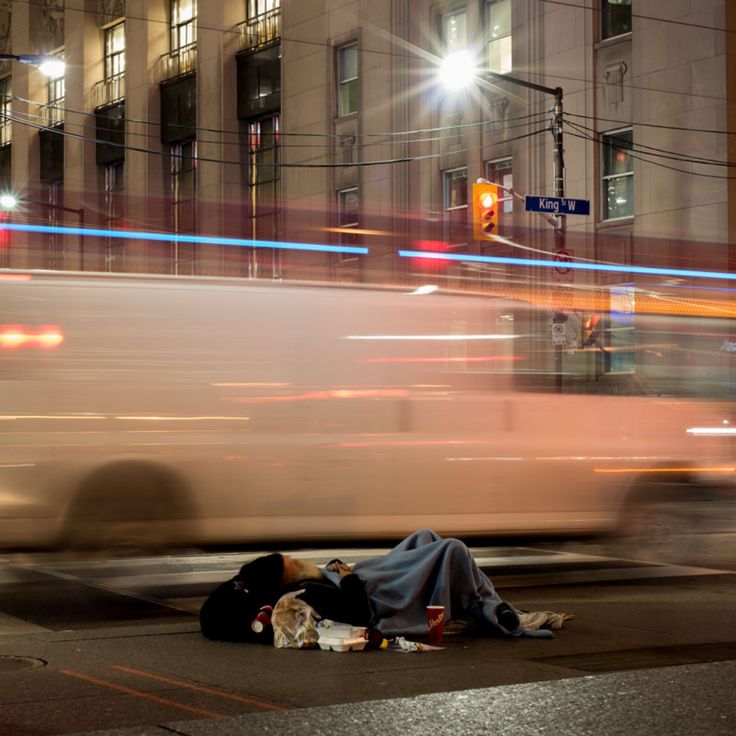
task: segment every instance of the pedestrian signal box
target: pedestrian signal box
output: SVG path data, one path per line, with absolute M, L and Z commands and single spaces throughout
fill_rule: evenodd
M 497 185 L 486 183 L 473 183 L 473 238 L 480 240 L 486 239 L 491 235 L 497 234 L 499 217 L 499 190 Z

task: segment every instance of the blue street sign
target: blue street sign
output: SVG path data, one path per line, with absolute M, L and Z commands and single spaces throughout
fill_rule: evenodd
M 590 201 L 588 200 L 552 197 L 534 196 L 525 196 L 525 211 L 538 212 L 551 214 L 568 215 L 581 215 L 586 216 L 590 214 Z

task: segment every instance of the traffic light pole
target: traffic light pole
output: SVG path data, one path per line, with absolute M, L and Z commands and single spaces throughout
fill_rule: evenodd
M 555 100 L 551 128 L 554 141 L 553 186 L 555 197 L 564 198 L 565 194 L 565 171 L 562 127 L 563 123 L 563 91 L 561 87 L 551 88 L 508 75 L 491 72 L 487 72 L 487 77 L 500 82 L 507 82 L 553 96 Z M 566 216 L 558 213 L 555 217 L 554 247 L 556 255 L 566 251 Z M 562 345 L 556 344 L 554 348 L 555 389 L 561 393 L 563 389 L 563 352 Z M 567 315 L 561 311 L 556 311 L 553 316 L 553 324 L 564 324 L 567 320 Z

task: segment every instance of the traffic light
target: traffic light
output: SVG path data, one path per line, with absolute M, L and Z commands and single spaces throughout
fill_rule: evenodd
M 497 233 L 499 216 L 499 198 L 497 185 L 486 183 L 473 183 L 473 235 L 475 239 L 481 240 Z

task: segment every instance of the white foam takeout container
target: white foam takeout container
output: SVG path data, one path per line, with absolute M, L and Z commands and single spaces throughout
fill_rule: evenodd
M 348 651 L 360 651 L 364 649 L 367 643 L 367 629 L 363 627 L 355 627 L 344 623 L 325 620 L 318 625 L 319 638 L 318 642 L 321 649 L 343 652 Z
M 320 635 L 318 642 L 319 646 L 322 650 L 329 650 L 341 652 L 350 651 L 360 651 L 364 649 L 368 641 L 364 637 L 346 639 L 334 637 L 328 637 Z

